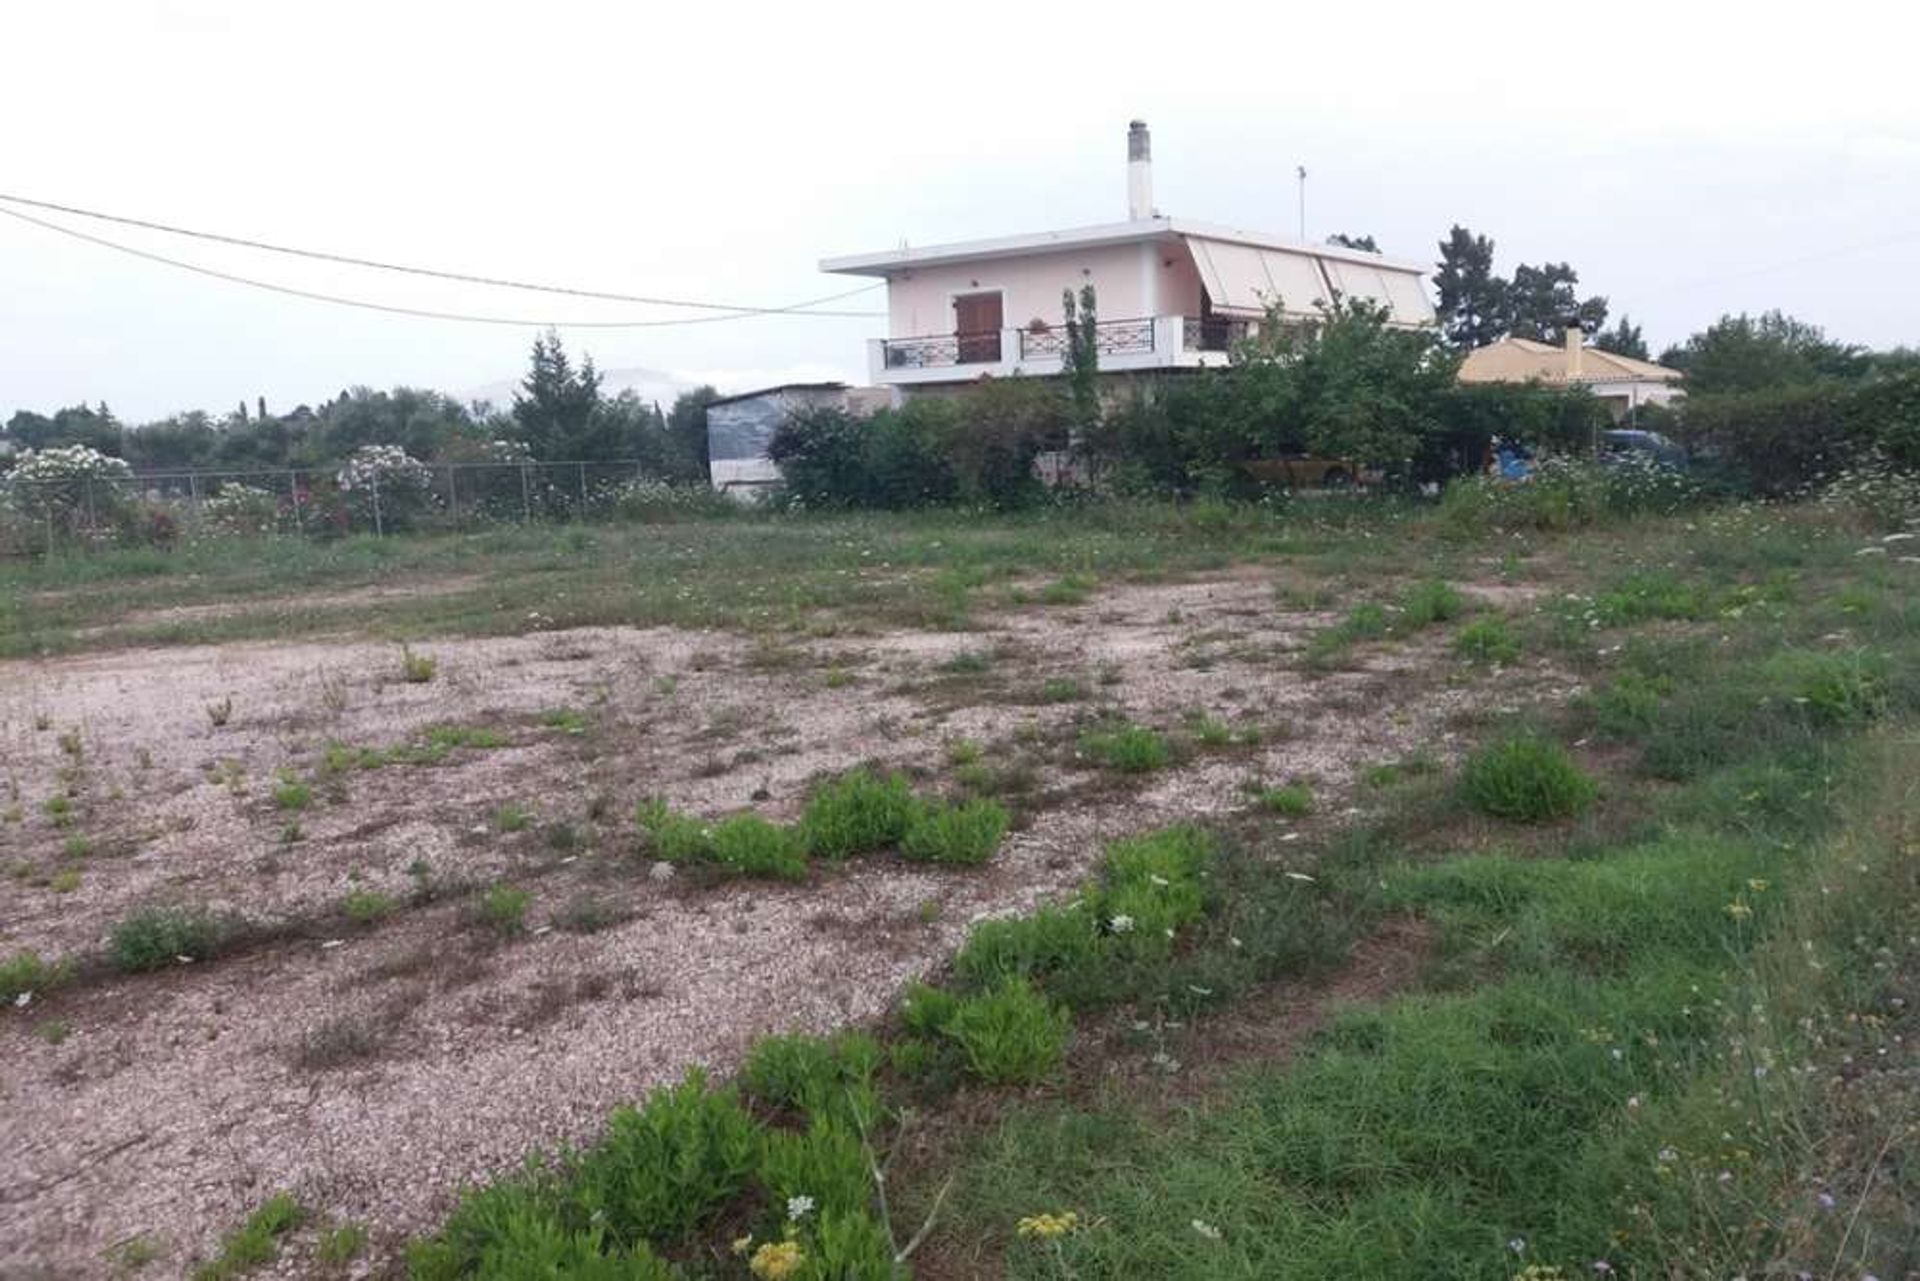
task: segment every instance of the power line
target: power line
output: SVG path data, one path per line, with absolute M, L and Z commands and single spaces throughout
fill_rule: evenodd
M 629 329 L 667 327 L 713 323 L 766 315 L 869 317 L 881 314 L 869 312 L 804 310 L 812 304 L 806 301 L 780 308 L 739 308 L 708 316 L 634 321 L 575 321 L 479 315 L 386 304 L 308 290 L 242 276 L 144 250 L 34 217 L 13 209 L 0 207 L 3 215 L 92 244 L 201 275 L 285 295 L 385 313 L 459 322 L 520 327 L 583 329 Z M 825 302 L 878 288 L 877 284 L 811 301 Z M 708 306 L 712 304 L 675 304 Z
M 309 259 L 472 284 L 603 300 L 745 314 L 790 314 L 796 310 L 870 291 L 878 285 L 864 286 L 810 301 L 779 307 L 743 306 L 700 301 L 641 296 L 531 282 L 394 263 L 318 250 L 304 249 L 55 203 L 0 192 L 0 201 L 175 235 Z M 878 313 L 817 312 L 810 314 L 871 316 Z

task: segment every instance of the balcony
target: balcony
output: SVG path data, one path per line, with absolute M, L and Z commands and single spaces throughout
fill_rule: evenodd
M 870 340 L 870 370 L 874 383 L 900 385 L 967 381 L 983 376 L 1053 375 L 1062 372 L 1068 336 L 1065 325 Z M 1163 316 L 1097 321 L 1094 341 L 1102 370 L 1116 371 L 1218 365 L 1226 363 L 1234 346 L 1252 332 L 1252 321 L 1214 317 Z

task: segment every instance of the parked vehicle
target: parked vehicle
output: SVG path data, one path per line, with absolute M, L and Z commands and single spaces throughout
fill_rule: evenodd
M 1603 464 L 1619 465 L 1631 462 L 1650 461 L 1660 466 L 1681 469 L 1687 467 L 1688 457 L 1684 448 L 1658 432 L 1632 429 L 1611 429 L 1601 435 L 1599 458 Z
M 1383 478 L 1380 471 L 1362 466 L 1354 460 L 1341 458 L 1324 458 L 1295 455 L 1276 458 L 1251 460 L 1241 465 L 1246 473 L 1261 484 L 1296 489 L 1314 488 L 1336 490 L 1377 483 Z

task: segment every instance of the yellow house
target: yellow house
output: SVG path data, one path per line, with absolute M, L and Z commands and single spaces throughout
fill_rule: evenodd
M 1474 350 L 1465 359 L 1457 376 L 1463 382 L 1534 382 L 1557 387 L 1583 385 L 1606 404 L 1615 422 L 1623 421 L 1642 404 L 1665 404 L 1682 395 L 1682 371 L 1586 346 L 1580 326 L 1569 326 L 1564 347 L 1513 336 Z

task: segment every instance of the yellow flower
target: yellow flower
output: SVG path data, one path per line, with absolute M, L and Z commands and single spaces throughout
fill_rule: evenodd
M 1724 910 L 1729 917 L 1736 921 L 1743 921 L 1751 917 L 1752 909 L 1743 902 L 1737 900 L 1726 905 Z
M 731 1244 L 731 1252 L 737 1256 L 743 1256 L 753 1247 L 754 1239 L 750 1233 L 734 1240 Z
M 1077 1214 L 1069 1210 L 1058 1215 L 1044 1213 L 1020 1219 L 1017 1225 L 1018 1236 L 1026 1237 L 1036 1237 L 1049 1240 L 1058 1238 L 1074 1230 L 1078 1223 Z
M 787 1281 L 797 1275 L 805 1257 L 798 1242 L 789 1240 L 776 1243 L 770 1242 L 761 1245 L 750 1260 L 749 1267 L 752 1274 L 763 1281 Z
M 1753 878 L 1748 880 L 1747 884 L 1750 889 L 1756 893 L 1767 891 L 1770 887 L 1770 881 L 1763 878 Z

